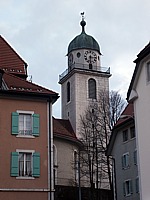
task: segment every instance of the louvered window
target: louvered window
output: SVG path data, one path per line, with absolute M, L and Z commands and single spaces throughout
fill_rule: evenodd
M 70 82 L 68 82 L 67 85 L 67 102 L 71 101 L 70 100 Z
M 93 79 L 89 79 L 88 83 L 88 87 L 89 97 L 91 99 L 96 99 L 96 81 Z

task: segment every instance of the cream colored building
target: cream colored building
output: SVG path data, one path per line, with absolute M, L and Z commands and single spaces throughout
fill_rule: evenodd
M 109 86 L 110 68 L 103 68 L 101 65 L 101 54 L 99 45 L 97 41 L 90 35 L 86 34 L 85 29 L 86 22 L 85 22 L 83 17 L 80 24 L 82 28 L 81 34 L 77 36 L 69 43 L 67 55 L 68 57 L 68 67 L 59 77 L 59 82 L 61 85 L 61 90 L 62 112 L 62 119 L 69 119 L 73 128 L 75 133 L 76 133 L 77 137 L 80 137 L 80 118 L 84 113 L 87 109 L 89 103 L 93 101 L 96 102 L 100 91 L 104 90 L 109 93 Z
M 127 99 L 129 102 L 133 102 L 134 106 L 135 126 L 137 137 L 136 137 L 138 157 L 139 164 L 138 165 L 139 179 L 140 195 L 140 199 L 143 200 L 149 200 L 150 198 L 150 191 L 149 187 L 150 175 L 149 171 L 150 167 L 150 158 L 149 160 L 150 154 L 149 142 L 150 136 L 150 83 L 150 43 L 137 55 L 137 59 L 134 61 L 136 64 L 135 68 L 130 85 L 128 91 L 127 95 Z

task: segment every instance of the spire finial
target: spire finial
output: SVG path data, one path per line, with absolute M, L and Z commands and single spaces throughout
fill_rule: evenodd
M 84 13 L 85 12 L 81 12 L 82 20 L 83 22 L 85 18 Z
M 85 19 L 84 12 L 81 12 L 82 20 L 80 23 L 80 24 L 82 27 L 82 33 L 85 32 L 84 27 L 86 24 L 87 23 L 83 20 Z

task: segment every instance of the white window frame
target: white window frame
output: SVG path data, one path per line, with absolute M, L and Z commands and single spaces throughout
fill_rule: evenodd
M 130 130 L 126 129 L 122 131 L 123 142 L 126 143 L 129 139 L 129 131 Z M 127 140 L 124 140 L 124 133 L 126 133 L 127 131 Z
M 136 137 L 135 128 L 136 127 L 132 126 L 130 128 L 130 139 L 134 139 Z M 134 129 L 134 137 L 131 137 L 132 129 Z
M 130 179 L 128 179 L 124 181 L 124 194 L 126 197 L 131 196 L 133 192 L 132 191 L 132 180 Z M 130 188 L 127 188 L 128 187 Z
M 135 180 L 135 183 L 136 193 L 139 193 L 140 192 L 139 185 L 139 177 L 137 176 Z
M 74 169 L 75 178 L 75 182 L 77 182 L 79 177 L 78 178 L 79 175 L 78 170 L 79 166 L 77 165 L 79 165 L 78 161 L 79 163 L 78 159 L 79 159 L 78 151 L 75 149 L 74 148 L 73 155 Z M 76 153 L 76 158 L 75 156 Z
M 56 184 L 57 184 L 58 174 L 58 165 L 57 152 L 57 148 L 55 144 L 53 144 L 53 165 L 54 175 L 55 181 L 54 179 L 55 183 Z
M 16 152 L 21 153 L 28 154 L 26 153 L 31 153 L 33 155 L 34 152 L 35 154 L 35 150 L 26 150 L 20 149 L 16 149 Z M 17 179 L 36 179 L 32 176 L 19 176 L 17 177 L 15 178 Z M 31 162 L 32 172 L 33 170 L 33 160 L 31 161 L 32 163 Z M 19 164 L 19 159 L 18 161 L 18 166 Z
M 129 168 L 129 152 L 125 153 L 122 155 L 122 168 L 125 169 Z
M 150 82 L 150 61 L 146 63 L 146 81 L 149 85 Z
M 34 113 L 34 111 L 28 111 L 20 110 L 15 111 L 19 114 L 27 114 L 31 115 L 31 120 L 32 120 L 32 116 Z M 35 136 L 31 135 L 20 134 L 20 133 L 15 137 L 22 137 L 31 138 L 35 138 Z M 31 126 L 33 122 L 31 121 Z M 19 127 L 19 124 L 18 125 Z
M 133 153 L 134 155 L 134 165 L 137 165 L 138 164 L 137 159 L 137 149 L 135 149 Z

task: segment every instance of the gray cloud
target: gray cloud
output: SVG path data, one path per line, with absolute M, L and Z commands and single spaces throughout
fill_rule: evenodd
M 149 37 L 150 29 L 149 24 L 150 14 L 149 10 L 150 4 L 149 0 L 105 0 L 107 1 L 97 0 L 90 1 L 84 0 L 58 0 L 54 1 L 50 0 L 28 0 L 24 1 L 16 0 L 0 0 L 0 11 L 1 15 L 0 22 L 0 33 L 29 65 L 28 71 L 33 77 L 33 81 L 60 93 L 60 87 L 58 83 L 58 75 L 62 73 L 67 67 L 67 59 L 65 56 L 67 52 L 67 48 L 70 41 L 81 32 L 81 28 L 79 24 L 81 19 L 80 14 L 81 11 L 85 11 L 85 19 L 87 23 L 86 32 L 94 37 L 99 43 L 103 54 L 102 59 L 102 66 L 111 68 L 112 77 L 110 79 L 110 89 L 119 90 L 126 98 L 126 92 L 128 88 L 134 67 L 133 61 L 136 57 L 137 53 L 149 42 Z M 60 116 L 60 99 L 54 106 L 54 116 Z

